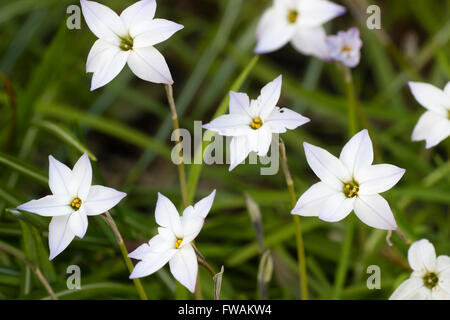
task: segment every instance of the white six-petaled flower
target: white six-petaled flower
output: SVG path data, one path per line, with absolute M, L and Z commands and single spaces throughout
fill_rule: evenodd
M 390 164 L 382 164 L 372 165 L 373 159 L 373 151 L 372 144 L 367 130 L 362 130 L 349 140 L 342 150 L 339 159 L 323 149 L 304 142 L 304 147 L 308 164 L 321 181 L 309 188 L 299 199 L 292 213 L 304 216 L 316 216 L 325 221 L 334 222 L 342 220 L 353 210 L 360 220 L 372 227 L 380 229 L 393 230 L 397 228 L 393 214 L 387 201 L 378 194 L 393 187 L 404 174 L 405 170 Z
M 155 213 L 155 218 L 158 225 L 158 234 L 129 254 L 129 257 L 140 260 L 136 265 L 129 278 L 138 278 L 147 276 L 159 270 L 169 261 L 170 270 L 174 277 L 183 285 L 192 292 L 194 292 L 197 278 L 198 266 L 197 257 L 194 249 L 191 243 L 197 236 L 203 227 L 204 221 L 212 206 L 215 195 L 215 189 L 210 195 L 197 202 L 194 206 L 190 206 L 185 209 L 182 216 L 180 217 L 176 208 L 172 202 L 162 194 L 158 193 L 158 198 Z
M 435 247 L 426 238 L 413 243 L 409 249 L 408 254 L 408 258 L 409 264 L 413 271 L 409 279 L 405 280 L 394 292 L 389 299 L 392 300 L 450 300 L 450 257 L 443 255 L 436 257 Z
M 334 18 L 345 13 L 345 8 L 332 2 L 324 0 L 274 0 L 273 6 L 264 13 L 259 23 L 256 36 L 257 40 L 257 45 L 254 53 L 261 54 L 278 50 L 289 42 L 291 42 L 295 49 L 304 54 L 317 56 L 323 59 L 327 59 L 327 46 L 325 42 L 326 33 L 322 25 Z
M 287 108 L 281 108 L 276 106 L 281 94 L 282 79 L 281 75 L 261 89 L 261 95 L 255 100 L 250 100 L 246 93 L 230 92 L 229 114 L 220 116 L 202 127 L 218 133 L 224 136 L 232 136 L 230 147 L 230 171 L 247 158 L 250 152 L 256 152 L 260 156 L 266 156 L 271 144 L 273 133 L 284 133 L 288 129 L 292 130 L 310 121 L 309 119 Z
M 329 57 L 332 60 L 341 62 L 344 65 L 351 68 L 355 67 L 359 64 L 361 55 L 360 51 L 362 44 L 359 31 L 355 26 L 347 31 L 340 31 L 335 35 L 327 36 L 326 41 L 328 47 Z
M 415 141 L 425 140 L 427 149 L 435 146 L 445 139 L 450 135 L 450 82 L 448 82 L 443 91 L 442 90 L 430 84 L 415 82 L 409 82 L 410 89 L 416 100 L 424 107 L 428 110 L 421 116 L 412 133 L 412 140 Z
M 81 0 L 81 4 L 83 15 L 90 30 L 99 38 L 94 44 L 88 56 L 86 67 L 88 73 L 93 72 L 91 91 L 103 86 L 117 76 L 123 68 L 127 64 L 135 75 L 144 80 L 156 83 L 172 84 L 173 80 L 169 69 L 163 55 L 153 46 L 168 39 L 176 32 L 184 27 L 166 19 L 153 19 L 156 11 L 156 0 L 140 0 L 124 10 L 120 16 L 109 8 L 97 2 Z
M 49 156 L 49 184 L 52 194 L 37 200 L 32 200 L 17 207 L 18 209 L 37 214 L 42 216 L 53 217 L 49 226 L 49 235 L 50 261 L 64 250 L 76 236 L 83 239 L 88 226 L 88 216 L 92 216 L 101 214 L 111 209 L 124 198 L 126 194 L 111 188 L 98 185 L 91 185 L 92 181 L 92 168 L 87 153 L 84 153 L 76 163 L 72 170 L 51 156 Z

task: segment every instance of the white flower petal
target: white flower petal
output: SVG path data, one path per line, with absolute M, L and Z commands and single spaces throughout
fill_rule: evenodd
M 282 16 L 279 11 L 274 8 L 269 8 L 263 15 L 258 25 L 256 36 L 257 40 L 257 45 L 254 50 L 255 54 L 262 54 L 275 51 L 287 44 L 294 34 L 295 30 L 295 26 L 288 23 L 287 18 Z
M 54 195 L 61 195 L 66 196 L 71 195 L 69 190 L 69 186 L 72 175 L 72 170 L 64 164 L 60 162 L 50 155 L 49 158 L 49 186 L 51 190 Z
M 25 211 L 30 212 L 43 216 L 64 216 L 69 214 L 73 212 L 73 209 L 69 206 L 73 198 L 69 196 L 65 196 L 57 195 L 59 196 L 50 195 L 36 200 L 32 200 L 17 207 L 17 209 Z
M 213 190 L 213 192 L 199 201 L 194 205 L 194 211 L 197 216 L 204 218 L 207 216 L 211 208 L 216 194 L 216 190 Z
M 85 211 L 84 210 L 83 206 L 78 210 L 76 211 L 71 214 L 68 221 L 69 227 L 74 234 L 78 237 L 83 238 L 87 230 L 88 224 L 87 216 Z
M 318 26 L 323 24 L 331 20 L 336 17 L 341 15 L 345 13 L 346 11 L 345 7 L 341 6 L 329 1 L 323 0 L 298 0 L 298 9 L 299 13 L 298 24 L 300 26 Z
M 174 22 L 168 20 L 162 19 L 155 19 L 150 22 L 146 22 L 145 26 L 140 27 L 136 28 L 132 28 L 130 32 L 131 36 L 134 37 L 133 48 L 142 48 L 155 45 L 164 41 L 171 37 L 175 33 L 180 30 L 184 28 L 183 26 Z
M 84 205 L 87 215 L 98 215 L 104 213 L 112 208 L 118 204 L 127 194 L 108 187 L 97 185 L 95 185 L 90 187 L 89 193 L 85 201 Z
M 282 76 L 280 75 L 274 80 L 265 85 L 261 90 L 261 92 L 257 100 L 257 104 L 258 110 L 255 116 L 259 116 L 263 122 L 265 121 L 272 112 L 276 106 L 281 94 L 282 80 Z
M 83 15 L 90 30 L 99 38 L 112 43 L 117 43 L 119 38 L 124 36 L 127 34 L 126 29 L 118 15 L 112 10 L 106 6 L 96 2 L 92 1 L 81 0 L 81 6 Z
M 444 91 L 445 94 L 450 97 L 450 80 L 445 86 L 443 91 Z
M 432 85 L 427 83 L 415 82 L 409 82 L 409 86 L 411 91 L 418 103 L 429 110 L 446 117 L 448 108 L 450 107 L 450 97 L 445 94 L 442 90 Z
M 420 117 L 414 129 L 411 137 L 412 141 L 416 141 L 425 140 L 429 136 L 431 131 L 435 126 L 438 122 L 440 122 L 443 118 L 442 116 L 436 113 L 431 111 L 427 111 Z
M 190 217 L 184 216 L 181 218 L 183 230 L 183 240 L 180 246 L 181 247 L 182 247 L 187 244 L 188 244 L 194 240 L 200 232 L 204 224 L 204 218 L 198 217 L 200 216 L 191 215 Z
M 91 92 L 105 85 L 114 79 L 121 71 L 125 65 L 130 55 L 130 51 L 123 51 L 118 47 L 111 45 L 109 47 L 105 44 L 105 50 L 92 57 L 90 61 L 88 58 L 88 63 L 87 68 L 88 72 L 93 71 L 94 73 L 92 78 L 91 87 Z
M 354 205 L 354 209 L 355 213 L 361 221 L 370 226 L 374 228 L 386 230 L 395 230 L 397 226 L 395 219 L 387 201 L 381 196 L 377 194 L 373 195 L 358 195 Z
M 347 198 L 342 192 L 329 196 L 324 202 L 318 215 L 320 219 L 329 222 L 336 222 L 341 220 L 345 218 L 349 214 L 350 214 L 353 209 L 355 198 Z
M 134 250 L 128 254 L 128 257 L 133 259 L 142 260 L 144 259 L 142 258 L 148 254 L 152 253 L 152 252 L 148 243 L 144 243 L 138 247 Z
M 286 129 L 292 130 L 310 121 L 310 119 L 302 116 L 298 113 L 287 108 L 282 108 L 276 107 L 268 117 L 264 124 L 270 127 L 271 132 L 276 133 L 282 133 L 286 132 Z
M 373 154 L 373 150 L 372 143 L 367 130 L 364 129 L 352 137 L 346 144 L 343 148 L 340 155 L 340 159 L 346 166 L 350 172 L 353 176 L 358 175 L 358 171 L 364 169 L 368 167 L 372 164 L 374 155 Z
M 436 262 L 436 272 L 441 273 L 445 272 L 449 279 L 448 279 L 450 282 L 450 258 L 449 256 L 441 255 L 437 257 Z
M 440 287 L 433 288 L 435 289 L 431 291 L 431 300 L 450 300 L 450 292 L 448 291 L 444 288 Z
M 90 161 L 87 153 L 84 153 L 79 159 L 74 166 L 72 173 L 72 179 L 70 183 L 70 191 L 84 202 L 88 195 L 91 186 L 92 180 L 92 169 Z
M 332 196 L 340 192 L 335 190 L 323 182 L 318 182 L 313 185 L 307 190 L 304 192 L 297 202 L 295 208 L 290 212 L 293 214 L 297 214 L 303 216 L 318 216 L 321 209 L 326 200 Z
M 191 245 L 186 245 L 177 251 L 177 252 L 172 258 L 169 263 L 171 272 L 176 279 L 190 291 L 194 293 L 197 278 L 198 264 L 195 252 Z
M 149 242 L 141 245 L 129 254 L 128 257 L 141 260 L 146 260 L 147 255 L 150 255 L 150 257 L 155 253 L 160 253 L 168 251 L 175 248 L 175 243 L 177 239 L 172 235 L 171 239 L 169 240 L 161 235 L 159 234 L 151 238 Z
M 427 271 L 434 272 L 436 268 L 436 254 L 434 246 L 426 239 L 422 239 L 413 243 L 410 247 L 408 251 L 408 259 L 410 267 L 415 271 Z
M 312 55 L 322 59 L 329 59 L 328 48 L 326 41 L 326 33 L 323 27 L 309 27 L 307 28 L 301 28 L 297 29 L 293 35 L 291 42 L 294 48 L 301 53 L 307 55 Z
M 155 14 L 157 5 L 155 0 L 143 0 L 137 2 L 123 10 L 121 14 L 120 13 L 120 18 L 127 29 L 131 32 L 136 25 L 142 22 L 151 22 Z M 133 34 L 130 35 L 134 36 Z
M 424 291 L 420 290 L 425 288 L 422 279 L 418 277 L 411 277 L 403 282 L 394 292 L 390 297 L 389 300 L 414 300 L 421 297 L 420 293 L 419 295 L 417 294 Z
M 231 139 L 230 146 L 230 164 L 229 171 L 232 171 L 235 167 L 241 163 L 246 159 L 250 152 L 249 144 L 247 136 L 236 136 Z
M 213 119 L 210 123 L 203 125 L 203 128 L 216 132 L 224 136 L 235 136 L 246 135 L 252 132 L 253 130 L 250 126 L 252 119 L 248 115 L 244 114 L 226 114 Z
M 351 180 L 351 176 L 349 172 L 342 162 L 342 161 L 337 158 L 324 149 L 317 147 L 305 142 L 303 145 L 305 150 L 307 161 L 309 165 L 316 175 L 325 183 L 331 187 L 337 190 L 342 191 L 343 183 L 347 182 Z
M 109 56 L 113 56 L 120 50 L 118 46 L 101 39 L 97 39 L 94 43 L 88 55 L 86 66 L 86 73 L 93 73 L 102 67 L 105 61 L 109 60 Z
M 64 250 L 71 242 L 74 239 L 75 235 L 71 230 L 68 224 L 68 221 L 71 215 L 61 216 L 53 217 L 49 225 L 49 232 L 48 239 L 49 241 L 50 255 L 49 259 L 52 260 Z
M 231 114 L 241 115 L 244 116 L 248 116 L 250 123 L 252 119 L 249 113 L 250 103 L 249 96 L 245 93 L 230 91 L 230 95 L 229 112 Z
M 168 66 L 163 55 L 155 48 L 150 46 L 151 47 L 140 48 L 136 48 L 132 50 L 128 59 L 128 65 L 135 75 L 144 80 L 156 83 L 173 84 L 173 80 Z
M 172 249 L 163 252 L 155 253 L 157 252 L 147 254 L 145 259 L 136 264 L 130 276 L 130 279 L 139 278 L 147 276 L 157 271 L 163 267 L 169 260 L 173 258 L 177 251 L 176 249 Z
M 266 156 L 270 148 L 272 140 L 272 132 L 270 131 L 270 127 L 263 125 L 262 127 L 257 130 L 254 130 L 254 134 L 257 134 L 257 144 L 258 142 L 257 150 L 252 150 L 256 152 L 257 152 L 260 157 Z
M 445 139 L 449 136 L 450 136 L 450 122 L 448 119 L 444 118 L 439 121 L 435 125 L 431 130 L 428 135 L 426 139 L 426 148 L 428 149 L 435 146 Z
M 182 228 L 181 224 L 180 217 L 176 208 L 172 202 L 166 197 L 160 193 L 158 193 L 158 198 L 155 211 L 155 215 L 156 221 L 159 225 L 163 227 L 168 228 L 173 232 L 176 237 L 182 237 Z
M 381 193 L 390 189 L 395 185 L 396 185 L 401 178 L 405 174 L 405 169 L 400 168 L 396 166 L 388 164 L 376 164 L 378 165 L 373 165 L 359 171 L 357 176 L 355 177 L 359 184 L 359 195 L 367 195 Z

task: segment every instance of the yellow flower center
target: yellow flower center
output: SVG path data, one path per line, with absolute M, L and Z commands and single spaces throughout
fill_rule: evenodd
M 350 52 L 352 49 L 350 46 L 346 45 L 344 45 L 341 50 L 343 52 Z
M 291 8 L 288 13 L 288 17 L 287 17 L 290 24 L 294 24 L 297 21 L 299 14 L 297 10 L 292 10 Z
M 76 199 L 75 197 L 71 203 L 71 207 L 76 211 L 80 209 L 82 202 L 80 198 L 79 200 L 78 196 Z
M 129 35 L 128 35 L 124 37 L 119 38 L 121 39 L 120 48 L 123 51 L 128 51 L 133 49 L 133 45 L 134 41 L 132 37 Z
M 259 129 L 262 125 L 262 120 L 258 117 L 256 117 L 256 119 L 255 117 L 250 125 L 251 128 L 255 130 Z
M 348 183 L 344 184 L 344 190 L 343 190 L 346 197 L 351 198 L 357 196 L 359 191 L 359 185 L 355 182 L 350 182 L 352 183 Z
M 346 45 L 342 47 L 341 51 L 344 52 L 348 52 L 352 51 L 352 47 L 351 47 L 347 45 Z
M 177 241 L 175 243 L 175 248 L 177 248 L 177 250 L 180 246 L 182 242 L 182 239 L 177 239 Z
M 424 285 L 424 286 L 430 289 L 434 288 L 437 284 L 438 284 L 439 280 L 436 274 L 431 272 L 432 273 L 428 273 L 423 277 Z

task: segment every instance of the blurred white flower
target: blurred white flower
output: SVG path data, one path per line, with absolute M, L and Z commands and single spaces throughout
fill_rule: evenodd
M 76 163 L 72 170 L 51 156 L 49 156 L 49 184 L 52 194 L 37 200 L 32 200 L 17 207 L 17 209 L 37 214 L 42 216 L 53 217 L 49 226 L 49 235 L 50 261 L 64 250 L 75 237 L 83 238 L 86 232 L 88 225 L 88 221 L 87 217 L 101 214 L 109 210 L 122 200 L 127 195 L 114 189 L 98 185 L 91 185 L 92 179 L 92 168 L 87 153 L 84 153 Z
M 326 41 L 328 48 L 329 54 L 329 58 L 333 60 L 338 61 L 348 67 L 353 68 L 359 64 L 360 60 L 360 51 L 362 44 L 359 31 L 355 26 L 347 31 L 340 31 L 335 35 L 327 36 Z
M 261 89 L 261 95 L 255 100 L 250 100 L 247 94 L 230 91 L 230 97 L 229 114 L 221 116 L 204 125 L 203 128 L 216 132 L 224 136 L 232 136 L 230 148 L 230 158 L 231 162 L 229 170 L 233 170 L 236 166 L 246 159 L 250 152 L 257 152 L 259 156 L 266 156 L 271 144 L 273 133 L 284 133 L 288 129 L 292 130 L 310 121 L 309 119 L 287 108 L 280 108 L 276 106 L 281 94 L 282 77 L 281 75 Z
M 443 91 L 442 90 L 430 84 L 415 82 L 409 82 L 409 86 L 412 93 L 417 101 L 428 110 L 421 116 L 412 133 L 412 141 L 416 141 L 425 140 L 427 149 L 435 146 L 447 138 L 450 134 L 450 82 L 448 82 Z
M 144 80 L 156 83 L 172 84 L 173 80 L 165 59 L 159 51 L 152 46 L 168 39 L 176 32 L 183 28 L 183 26 L 164 19 L 153 19 L 156 9 L 156 0 L 143 0 L 135 3 L 123 11 L 120 16 L 109 8 L 97 2 L 81 0 L 81 4 L 83 15 L 89 28 L 99 39 L 94 44 L 87 59 L 86 72 L 94 72 L 92 80 L 91 91 L 103 86 L 117 76 L 127 63 L 134 74 Z
M 308 164 L 321 181 L 309 188 L 300 198 L 291 213 L 306 216 L 317 216 L 323 221 L 334 222 L 342 220 L 353 210 L 360 220 L 372 227 L 380 229 L 393 230 L 397 228 L 393 214 L 387 201 L 378 194 L 393 187 L 404 174 L 405 170 L 389 164 L 382 164 L 372 165 L 373 159 L 373 152 L 372 143 L 368 134 L 367 130 L 362 130 L 353 137 L 344 147 L 338 159 L 327 151 L 304 142 L 304 147 Z
M 345 13 L 345 8 L 332 2 L 324 0 L 274 0 L 273 6 L 265 11 L 258 25 L 256 36 L 257 40 L 257 45 L 254 51 L 257 55 L 278 50 L 289 42 L 300 52 L 307 55 L 314 55 L 323 59 L 327 58 L 327 46 L 325 42 L 326 34 L 322 25 L 334 18 Z
M 174 277 L 191 292 L 194 292 L 197 278 L 198 266 L 197 256 L 191 243 L 197 236 L 203 227 L 204 221 L 212 206 L 215 195 L 215 189 L 210 195 L 197 202 L 194 206 L 190 206 L 185 209 L 182 216 L 180 217 L 176 208 L 172 202 L 166 197 L 159 193 L 155 213 L 156 222 L 160 226 L 158 229 L 158 234 L 129 254 L 130 258 L 142 260 L 136 264 L 130 278 L 138 278 L 147 276 L 159 270 L 169 261 L 170 270 Z
M 423 239 L 413 243 L 409 249 L 408 254 L 408 258 L 409 264 L 413 271 L 409 279 L 405 280 L 394 292 L 389 299 L 392 300 L 450 300 L 450 257 L 443 255 L 436 257 L 435 247 L 427 239 Z

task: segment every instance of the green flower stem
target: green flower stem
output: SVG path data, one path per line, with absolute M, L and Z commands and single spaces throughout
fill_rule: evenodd
M 39 280 L 41 282 L 45 289 L 53 300 L 58 300 L 58 299 L 52 288 L 40 270 L 38 266 L 34 265 L 33 263 L 26 259 L 24 255 L 20 252 L 14 248 L 9 246 L 9 245 L 2 243 L 0 243 L 0 250 L 4 251 L 10 254 L 23 262 L 35 273 Z
M 207 270 L 208 270 L 213 277 L 217 274 L 216 273 L 212 267 L 208 264 L 205 258 L 198 250 L 194 244 L 192 244 L 193 247 L 196 254 L 198 263 L 202 266 Z
M 175 130 L 176 138 L 175 143 L 180 146 L 181 139 L 179 131 L 180 128 L 174 99 L 173 94 L 173 89 L 171 85 L 166 84 L 165 89 L 172 117 L 173 126 L 174 132 Z M 178 169 L 179 180 L 181 192 L 182 200 L 185 209 L 188 205 L 188 197 L 186 180 L 185 173 L 184 163 L 182 160 L 181 163 L 177 165 Z
M 125 262 L 130 273 L 130 275 L 133 270 L 133 264 L 128 256 L 128 252 L 123 239 L 112 217 L 108 211 L 101 215 L 101 216 L 111 228 L 115 236 L 117 242 L 119 246 Z M 134 284 L 139 295 L 141 300 L 148 300 L 147 296 L 140 280 L 138 279 L 133 279 Z
M 173 89 L 171 85 L 166 84 L 165 89 L 171 113 L 172 118 L 173 128 L 175 132 L 175 142 L 177 146 L 180 146 L 181 140 L 179 129 L 180 129 L 179 124 L 177 112 L 173 94 Z M 186 179 L 185 170 L 183 159 L 181 159 L 181 162 L 177 165 L 178 169 L 179 180 L 181 193 L 182 198 L 183 208 L 185 208 L 189 205 L 187 185 Z M 196 287 L 194 293 L 196 300 L 202 300 L 203 296 L 201 291 L 200 278 L 200 274 L 197 277 Z
M 305 252 L 302 233 L 300 217 L 297 215 L 293 215 L 293 217 L 295 228 L 296 241 L 297 253 L 298 264 L 299 270 L 298 269 L 300 285 L 301 293 L 301 299 L 308 300 L 308 291 L 307 276 L 306 263 Z M 297 199 L 296 198 L 294 183 L 289 169 L 287 160 L 286 151 L 284 143 L 280 137 L 279 143 L 279 147 L 281 163 L 286 182 L 290 197 L 291 208 L 295 207 Z
M 344 242 L 340 255 L 338 266 L 336 271 L 334 288 L 333 299 L 339 299 L 340 297 L 345 283 L 351 250 L 351 247 L 353 240 L 355 225 L 354 218 L 350 216 L 347 223 L 346 228 Z M 343 66 L 343 74 L 348 102 L 348 134 L 350 138 L 357 133 L 357 123 L 356 119 L 357 101 L 355 93 L 351 71 L 348 67 Z

